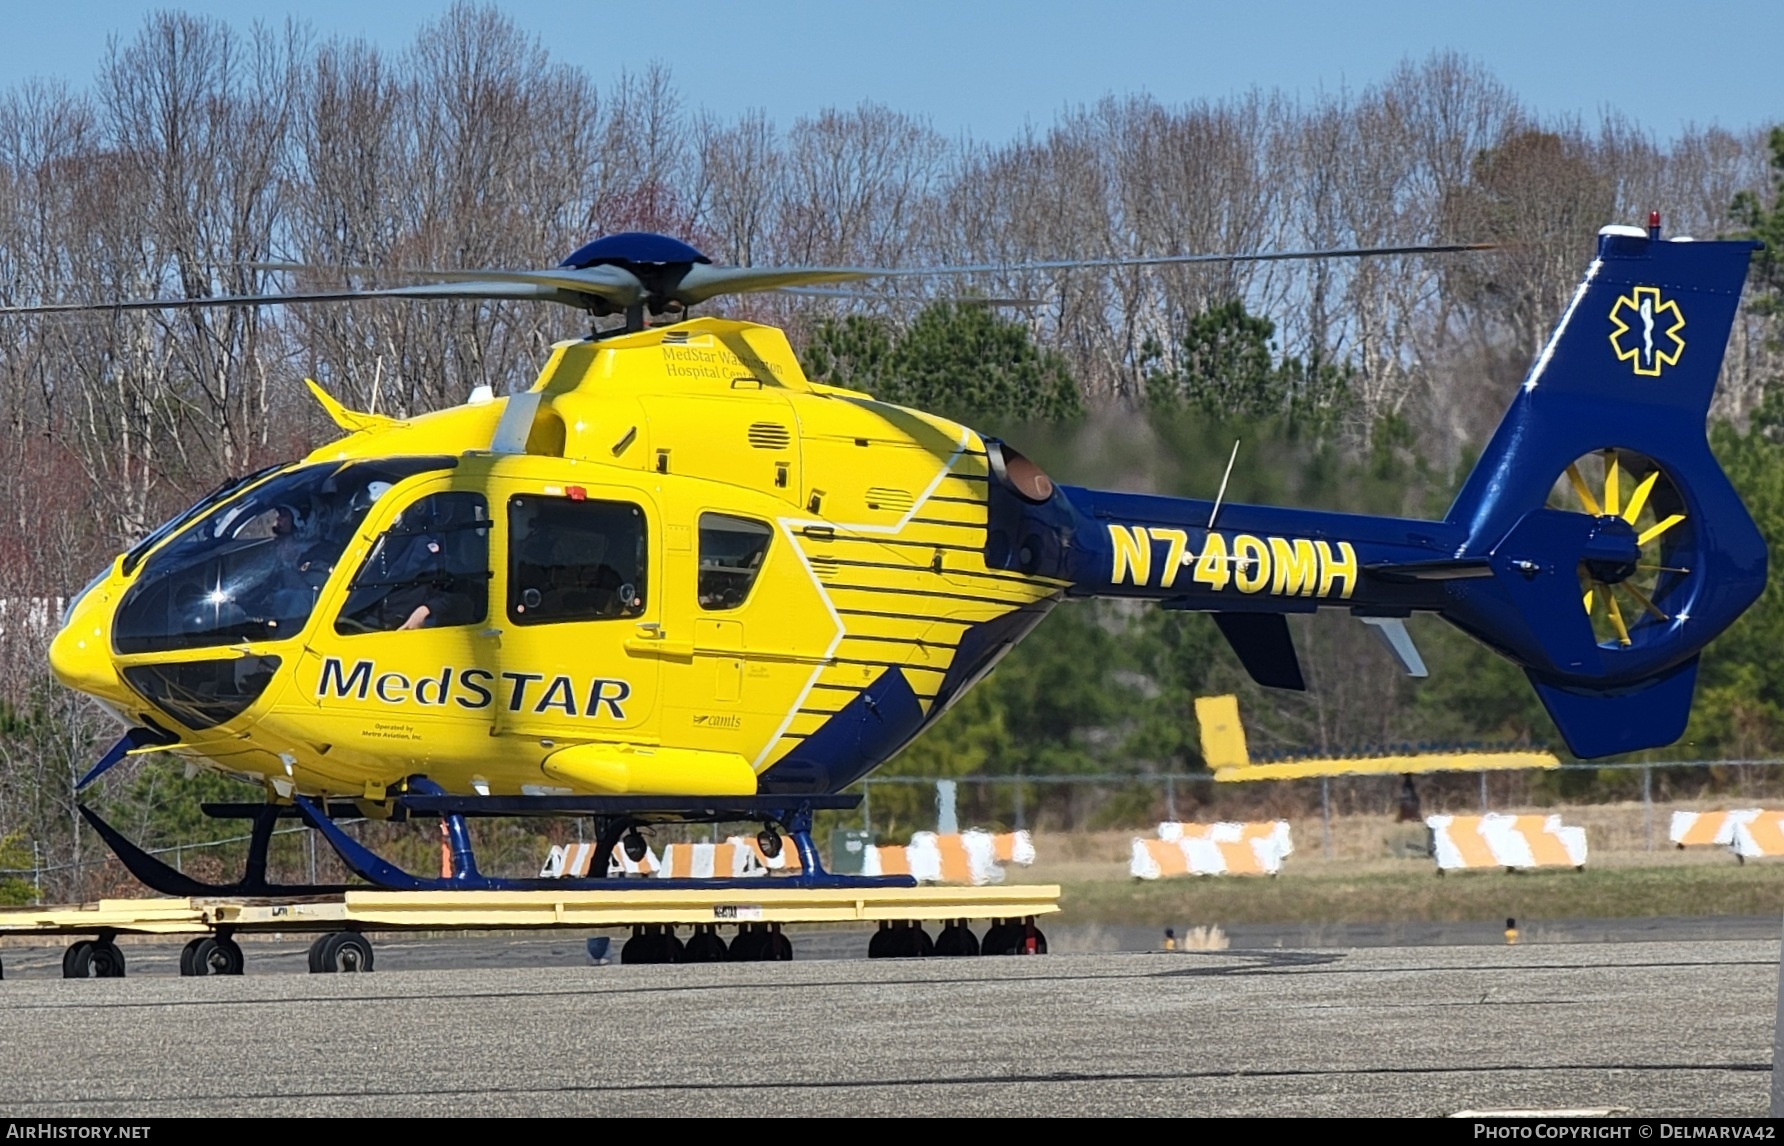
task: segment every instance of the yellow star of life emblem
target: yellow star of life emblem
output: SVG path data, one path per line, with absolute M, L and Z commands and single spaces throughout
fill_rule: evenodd
M 1675 299 L 1662 302 L 1659 287 L 1637 286 L 1629 294 L 1618 297 L 1609 316 L 1613 325 L 1610 340 L 1618 361 L 1631 361 L 1636 375 L 1659 377 L 1663 366 L 1676 366 L 1686 344 L 1680 334 L 1686 323 Z

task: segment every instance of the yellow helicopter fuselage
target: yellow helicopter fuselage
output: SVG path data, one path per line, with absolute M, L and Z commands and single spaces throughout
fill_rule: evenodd
M 410 776 L 425 775 L 451 793 L 712 796 L 835 791 L 889 758 L 975 681 L 1063 595 L 1065 580 L 987 567 L 987 444 L 966 426 L 807 380 L 778 329 L 714 318 L 558 346 L 532 390 L 398 421 L 327 406 L 348 435 L 203 505 L 114 564 L 73 606 L 50 654 L 58 678 L 169 741 L 158 747 L 265 785 L 272 797 L 324 794 L 377 799 Z M 305 561 L 302 531 L 349 522 L 323 560 Z

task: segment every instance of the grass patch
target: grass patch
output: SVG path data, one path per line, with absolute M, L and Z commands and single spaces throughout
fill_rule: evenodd
M 1063 883 L 1061 924 L 1154 925 L 1272 923 L 1502 922 L 1507 917 L 1533 922 L 1541 919 L 1737 915 L 1777 915 L 1784 911 L 1784 870 L 1766 864 L 1611 868 L 1572 870 L 1454 872 L 1440 877 L 1423 863 L 1404 873 L 1286 873 L 1277 877 L 1207 877 L 1152 881 L 1126 880 L 1072 881 Z

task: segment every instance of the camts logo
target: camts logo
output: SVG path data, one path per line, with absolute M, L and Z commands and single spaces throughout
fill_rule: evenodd
M 1618 361 L 1631 361 L 1635 374 L 1658 378 L 1664 366 L 1676 366 L 1685 346 L 1681 333 L 1686 324 L 1676 300 L 1661 300 L 1659 287 L 1637 287 L 1617 299 L 1609 316 L 1612 326 L 1610 341 Z

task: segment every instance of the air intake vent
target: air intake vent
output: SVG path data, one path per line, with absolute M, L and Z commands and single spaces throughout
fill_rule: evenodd
M 871 487 L 865 492 L 868 509 L 885 510 L 902 513 L 911 509 L 914 504 L 914 496 L 907 491 L 886 487 Z
M 661 340 L 662 344 L 679 345 L 684 345 L 688 343 L 689 339 L 688 332 L 684 331 L 672 331 L 663 333 Z
M 830 581 L 836 577 L 839 567 L 835 559 L 821 557 L 808 557 L 809 561 L 813 571 L 821 581 Z
M 763 422 L 750 424 L 748 431 L 748 439 L 753 447 L 761 449 L 780 450 L 790 447 L 791 434 L 788 428 L 779 424 Z

